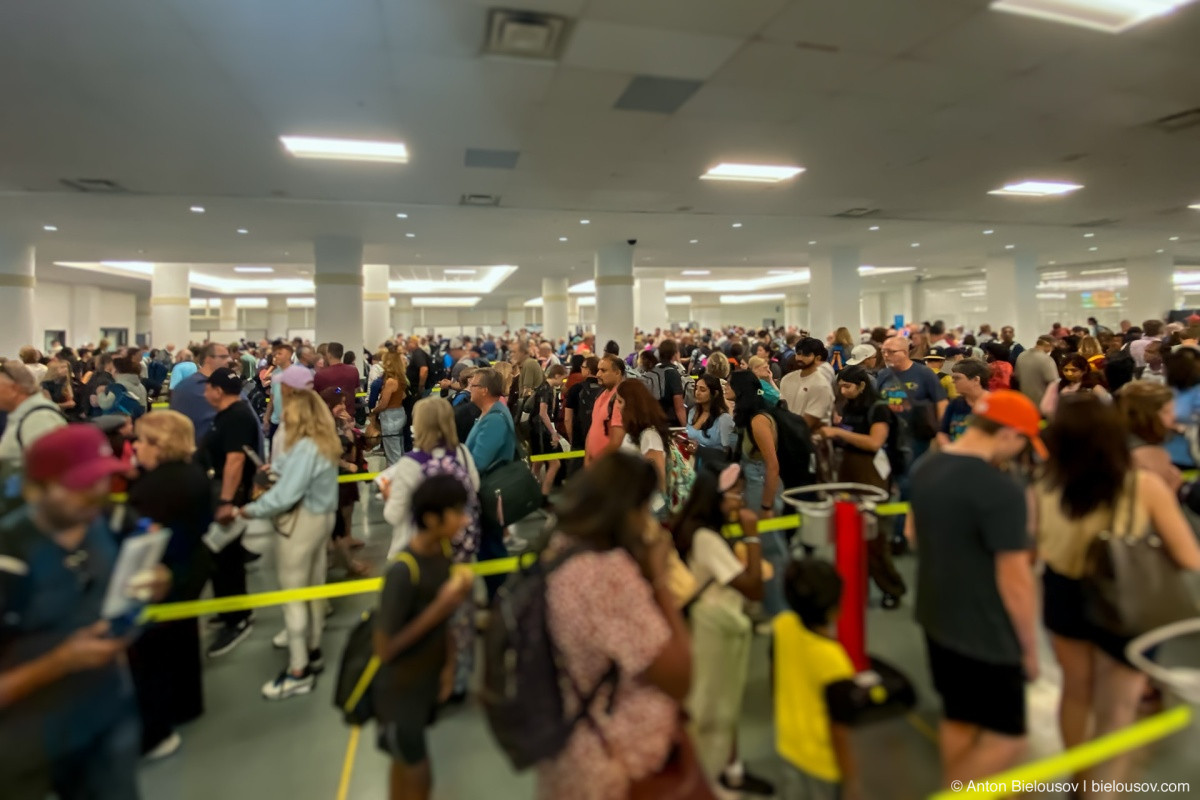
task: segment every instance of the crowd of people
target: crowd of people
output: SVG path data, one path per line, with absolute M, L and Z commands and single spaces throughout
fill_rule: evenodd
M 369 352 L 297 340 L 158 348 L 59 347 L 45 356 L 30 346 L 0 364 L 0 471 L 5 515 L 0 521 L 0 779 L 12 798 L 135 798 L 137 759 L 167 757 L 182 743 L 175 728 L 203 714 L 202 663 L 234 652 L 256 624 L 251 610 L 223 612 L 207 624 L 189 618 L 126 631 L 101 612 L 119 545 L 151 529 L 170 530 L 161 565 L 138 578 L 141 604 L 246 595 L 249 520 L 269 521 L 278 587 L 296 589 L 369 572 L 352 531 L 360 483 L 340 483 L 337 476 L 365 472 L 372 454 L 385 464 L 364 494 L 379 495 L 392 538 L 375 628 L 375 650 L 384 666 L 373 684 L 380 747 L 392 760 L 391 797 L 427 799 L 434 778 L 424 732 L 441 706 L 466 701 L 479 673 L 473 581 L 462 565 L 504 557 L 515 542 L 494 477 L 504 466 L 542 454 L 529 468 L 554 528 L 544 548 L 546 625 L 559 656 L 565 707 L 577 724 L 538 769 L 538 796 L 609 800 L 655 796 L 686 772 L 723 792 L 798 798 L 863 797 L 848 728 L 830 715 L 826 689 L 855 673 L 835 634 L 843 586 L 822 542 L 758 524 L 790 511 L 785 492 L 805 483 L 836 480 L 871 486 L 911 505 L 868 544 L 868 569 L 886 610 L 901 608 L 910 589 L 895 559 L 915 554 L 915 609 L 942 709 L 939 743 L 944 782 L 979 779 L 1017 763 L 1026 742 L 1025 684 L 1039 676 L 1038 613 L 1064 675 L 1059 721 L 1064 745 L 1074 745 L 1132 723 L 1148 685 L 1123 652 L 1130 638 L 1106 629 L 1087 614 L 1085 554 L 1098 535 L 1124 523 L 1128 532 L 1155 533 L 1179 570 L 1200 570 L 1200 547 L 1182 508 L 1193 495 L 1183 476 L 1200 454 L 1200 315 L 1182 323 L 1062 326 L 1022 346 L 1011 327 L 949 330 L 942 322 L 814 336 L 786 329 L 639 331 L 630 352 L 585 334 L 555 340 L 525 331 L 449 340 L 401 336 Z M 755 632 L 771 637 L 776 747 L 785 771 L 778 787 L 747 771 L 736 736 Z M 325 601 L 285 603 L 274 645 L 287 654 L 260 694 L 276 702 L 312 692 L 324 668 Z M 1120 778 L 1127 765 L 1116 758 L 1094 769 L 1093 777 Z M 493 604 L 506 576 L 485 580 Z

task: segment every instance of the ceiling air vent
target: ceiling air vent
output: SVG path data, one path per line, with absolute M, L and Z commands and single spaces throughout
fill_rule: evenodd
M 128 193 L 127 189 L 114 181 L 106 179 L 86 178 L 79 178 L 75 179 L 61 179 L 60 183 L 77 191 L 91 193 Z
M 556 60 L 562 54 L 570 27 L 570 20 L 563 16 L 534 12 L 503 9 L 490 9 L 488 16 L 487 32 L 483 50 L 484 54 L 544 60 Z
M 1073 224 L 1073 227 L 1082 228 L 1096 228 L 1111 227 L 1118 224 L 1119 220 L 1111 218 L 1102 218 L 1094 220 L 1076 223 Z
M 834 217 L 851 218 L 861 218 L 876 215 L 880 213 L 880 209 L 860 208 L 851 208 L 833 215 Z
M 481 194 L 463 194 L 460 198 L 460 205 L 464 206 L 495 207 L 499 206 L 501 199 L 499 195 Z
M 1152 122 L 1150 126 L 1168 133 L 1173 133 L 1200 125 L 1200 108 L 1195 108 L 1165 116 Z

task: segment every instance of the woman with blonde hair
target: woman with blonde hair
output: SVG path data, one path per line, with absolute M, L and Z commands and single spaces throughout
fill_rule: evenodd
M 276 555 L 277 577 L 282 590 L 297 589 L 324 583 L 326 575 L 326 544 L 333 529 L 338 506 L 337 470 L 343 450 L 330 409 L 316 392 L 309 390 L 296 390 L 285 400 L 283 412 L 283 446 L 272 455 L 271 467 L 278 477 L 273 485 L 255 501 L 241 508 L 241 515 L 248 518 L 272 518 L 279 537 Z M 264 684 L 262 691 L 264 698 L 278 700 L 310 692 L 323 665 L 320 643 L 324 620 L 324 601 L 286 603 L 283 608 L 289 655 L 288 665 L 277 678 Z
M 411 510 L 411 499 L 416 488 L 432 475 L 448 474 L 457 478 L 468 492 L 467 522 L 451 541 L 453 563 L 469 563 L 474 561 L 479 548 L 480 534 L 478 490 L 480 478 L 470 451 L 459 441 L 452 405 L 438 397 L 426 397 L 414 405 L 412 427 L 414 447 L 377 479 L 385 497 L 384 518 L 394 528 L 388 555 L 392 558 L 409 544 L 416 532 Z M 457 611 L 450 626 L 456 650 L 452 698 L 458 700 L 465 697 L 473 665 L 474 648 L 473 605 L 467 604 Z
M 371 413 L 380 427 L 382 443 L 388 465 L 394 464 L 404 454 L 404 429 L 408 422 L 404 404 L 408 391 L 408 383 L 405 375 L 407 364 L 404 355 L 398 351 L 388 351 L 383 358 L 383 385 L 378 401 Z
M 839 327 L 834 334 L 833 342 L 829 350 L 829 363 L 833 368 L 836 374 L 847 364 L 845 363 L 850 357 L 855 344 L 847 327 Z
M 210 483 L 203 468 L 191 460 L 196 448 L 193 422 L 183 414 L 169 410 L 155 410 L 137 420 L 134 449 L 138 474 L 128 489 L 129 505 L 137 517 L 151 519 L 171 532 L 162 562 L 172 574 L 171 588 L 164 603 L 198 600 L 213 568 L 212 557 L 202 538 L 214 518 Z M 199 717 L 204 711 L 202 672 L 201 638 L 198 620 L 193 618 L 150 625 L 127 651 L 142 722 L 142 753 L 151 758 L 162 758 L 176 751 L 182 742 L 174 728 Z
M 730 365 L 727 357 L 721 351 L 716 351 L 709 355 L 706 367 L 706 373 L 712 375 L 722 381 L 727 381 L 730 374 Z

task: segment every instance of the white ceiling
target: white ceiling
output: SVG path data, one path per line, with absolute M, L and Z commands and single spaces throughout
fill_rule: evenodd
M 1009 244 L 1062 264 L 1145 256 L 1161 247 L 1191 262 L 1200 257 L 1200 189 L 1196 158 L 1200 127 L 1167 134 L 1151 122 L 1200 105 L 1200 4 L 1117 37 L 987 10 L 987 0 L 853 0 L 819 3 L 784 0 L 524 0 L 499 4 L 562 14 L 575 20 L 567 48 L 557 64 L 480 56 L 487 7 L 483 0 L 205 0 L 48 0 L 0 7 L 0 183 L 0 236 L 35 241 L 42 275 L 55 277 L 54 261 L 134 260 L 188 263 L 215 274 L 236 264 L 276 263 L 285 271 L 308 269 L 313 236 L 330 233 L 362 236 L 366 262 L 426 267 L 515 263 L 520 269 L 484 303 L 537 294 L 543 275 L 590 276 L 591 254 L 600 243 L 637 237 L 639 268 L 706 266 L 752 270 L 805 266 L 815 245 L 856 244 L 866 265 L 914 265 L 935 274 L 975 268 Z M 407 166 L 296 161 L 278 146 L 282 134 L 402 139 L 412 154 Z M 704 81 L 698 91 L 673 115 L 612 108 L 637 74 Z M 801 164 L 809 171 L 779 186 L 701 182 L 697 176 L 719 161 Z M 1086 189 L 1056 201 L 992 197 L 986 191 L 1011 181 L 1034 177 L 1082 182 Z M 519 150 L 514 170 L 467 168 L 466 148 Z M 84 195 L 62 187 L 63 178 L 109 178 L 130 190 L 123 196 Z M 463 193 L 500 194 L 500 208 L 459 208 Z M 869 219 L 843 220 L 832 215 L 856 207 L 880 210 Z

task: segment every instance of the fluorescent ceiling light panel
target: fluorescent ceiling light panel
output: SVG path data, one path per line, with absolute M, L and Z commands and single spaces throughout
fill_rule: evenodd
M 274 273 L 274 268 L 267 266 L 235 266 L 233 271 L 240 273 Z
M 1113 34 L 1119 34 L 1150 19 L 1169 14 L 1193 0 L 994 0 L 990 7 L 995 10 L 1076 26 Z
M 268 307 L 268 299 L 265 297 L 240 297 L 235 299 L 235 307 L 240 308 L 262 309 Z
M 1188 208 L 1194 210 L 1200 210 L 1200 203 L 1189 204 Z
M 189 210 L 193 213 L 201 214 L 205 213 L 205 208 L 202 206 L 195 205 L 191 206 Z
M 482 298 L 478 296 L 462 296 L 458 297 L 413 297 L 413 307 L 434 307 L 457 308 L 467 308 L 474 307 Z
M 775 300 L 781 300 L 785 298 L 784 294 L 780 293 L 778 294 L 726 294 L 720 295 L 719 302 L 724 305 L 730 305 L 745 304 L 759 302 L 765 302 Z
M 684 270 L 680 273 L 685 276 L 702 276 L 711 274 L 711 270 Z
M 1011 196 L 1042 197 L 1064 195 L 1083 188 L 1082 185 L 1061 182 L 1039 181 L 1030 180 L 1007 185 L 1001 188 L 989 191 L 990 195 Z
M 291 154 L 298 158 L 328 159 L 373 162 L 408 163 L 408 153 L 405 143 L 394 142 L 290 136 L 281 136 L 280 141 Z
M 154 267 L 154 263 L 139 261 L 101 261 L 101 265 L 106 267 L 148 275 L 152 275 Z
M 669 305 L 690 305 L 692 302 L 692 297 L 689 295 L 668 295 L 665 302 Z
M 389 291 L 393 293 L 406 294 L 488 294 L 492 292 L 511 275 L 517 271 L 517 267 L 510 265 L 496 265 L 492 266 L 474 268 L 475 279 L 436 280 L 430 279 L 409 279 L 389 281 Z M 458 268 L 443 269 L 443 274 L 448 273 L 450 269 Z
M 292 297 L 287 299 L 286 303 L 289 308 L 315 308 L 315 297 Z
M 447 269 L 443 270 L 443 274 L 448 275 L 475 275 L 478 271 L 474 269 L 463 269 L 455 268 L 453 269 Z
M 763 183 L 776 183 L 790 179 L 805 171 L 804 167 L 721 163 L 699 177 L 703 180 L 756 182 Z

